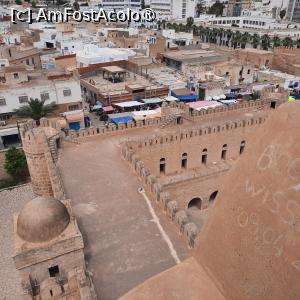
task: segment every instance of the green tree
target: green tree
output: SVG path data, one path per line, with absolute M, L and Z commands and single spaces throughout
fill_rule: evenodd
M 36 6 L 36 2 L 35 1 L 31 1 L 31 5 L 34 9 Z
M 234 32 L 232 40 L 232 45 L 234 48 L 235 50 L 241 43 L 242 39 L 242 35 L 239 31 L 235 31 L 237 32 Z
M 289 48 L 293 47 L 294 43 L 292 39 L 289 37 L 285 37 L 282 42 L 282 45 L 285 47 L 289 47 Z
M 270 47 L 271 49 L 271 37 L 270 39 L 269 35 L 265 34 L 261 37 L 261 48 L 264 50 L 269 50 Z
M 253 48 L 257 48 L 260 43 L 260 36 L 256 33 L 254 33 L 251 38 L 251 40 Z
M 194 23 L 194 18 L 193 17 L 189 17 L 188 19 L 187 17 L 186 25 L 188 29 L 191 29 Z
M 179 32 L 180 30 L 179 25 L 177 23 L 173 23 L 173 30 L 174 28 L 175 32 Z
M 80 10 L 80 6 L 78 2 L 76 1 L 74 1 L 73 6 L 74 11 L 79 11 Z
M 157 24 L 158 30 L 161 30 L 161 26 L 162 22 L 159 20 L 158 19 Z
M 282 19 L 284 18 L 286 14 L 286 10 L 284 9 L 285 10 L 281 10 L 279 14 L 281 20 Z
M 240 40 L 241 46 L 242 49 L 246 48 L 246 44 L 250 41 L 251 37 L 251 36 L 248 32 L 244 32 L 242 35 Z
M 295 42 L 295 46 L 298 48 L 300 48 L 300 39 L 297 39 Z
M 22 5 L 22 1 L 20 0 L 15 0 L 15 3 L 18 5 Z
M 229 42 L 231 41 L 233 34 L 232 30 L 230 29 L 228 29 L 225 31 L 226 41 L 225 43 L 228 48 L 229 46 Z
M 280 47 L 282 45 L 282 41 L 281 40 L 278 36 L 274 36 L 272 41 L 273 45 L 273 48 L 278 47 Z
M 209 14 L 213 14 L 217 16 L 218 18 L 218 16 L 222 16 L 223 15 L 224 5 L 223 3 L 222 3 L 218 0 L 209 8 L 207 13 Z
M 173 28 L 173 24 L 169 22 L 166 24 L 166 26 L 168 29 L 172 29 Z
M 56 104 L 53 102 L 49 104 L 45 104 L 44 100 L 35 99 L 31 98 L 30 99 L 27 104 L 22 106 L 19 108 L 14 110 L 15 114 L 20 117 L 30 118 L 34 119 L 37 123 L 39 126 L 39 122 L 40 118 L 45 117 L 49 115 L 54 114 L 56 108 Z
M 184 32 L 186 30 L 186 26 L 182 23 L 179 23 L 178 29 L 179 27 L 179 32 Z
M 198 1 L 198 2 L 195 9 L 196 11 L 196 16 L 198 17 L 205 12 L 206 8 L 203 0 L 202 0 Z
M 23 152 L 13 147 L 8 150 L 5 155 L 5 162 L 4 167 L 7 173 L 12 176 L 15 180 L 19 181 L 25 178 L 28 174 L 28 169 L 27 165 L 26 158 Z

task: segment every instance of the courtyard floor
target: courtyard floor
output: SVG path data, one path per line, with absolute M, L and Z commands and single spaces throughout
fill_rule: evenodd
M 85 240 L 85 251 L 88 268 L 92 273 L 93 281 L 99 299 L 104 300 L 117 299 L 132 288 L 154 275 L 174 265 L 175 262 L 166 243 L 153 220 L 143 196 L 137 192 L 141 184 L 126 162 L 121 157 L 119 143 L 120 135 L 102 138 L 96 138 L 81 144 L 64 148 L 61 153 L 59 163 L 67 195 L 72 201 L 73 208 Z M 182 260 L 190 256 L 191 252 L 173 224 L 163 214 L 160 207 L 152 204 L 164 229 L 170 238 L 179 257 Z

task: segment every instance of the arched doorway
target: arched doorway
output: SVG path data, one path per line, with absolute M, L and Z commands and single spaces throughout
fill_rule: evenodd
M 183 153 L 182 155 L 181 162 L 181 167 L 182 169 L 186 169 L 187 167 L 187 153 Z
M 160 161 L 159 167 L 161 175 L 162 174 L 166 173 L 165 172 L 165 168 L 166 162 L 165 158 L 161 158 Z
M 198 196 L 197 198 L 193 198 L 188 204 L 188 209 L 199 209 L 199 210 L 201 209 L 202 201 Z
M 218 191 L 215 191 L 210 195 L 209 200 L 209 205 L 212 205 L 213 204 L 216 197 L 218 193 Z

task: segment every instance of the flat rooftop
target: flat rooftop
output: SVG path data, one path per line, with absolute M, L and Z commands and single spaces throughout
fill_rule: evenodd
M 129 71 L 128 70 L 123 82 L 112 82 L 103 77 L 103 75 L 101 74 L 89 76 L 81 79 L 81 83 L 88 85 L 91 85 L 97 89 L 103 95 L 112 95 L 125 94 L 129 94 L 129 90 L 126 90 L 126 86 L 133 89 L 140 88 L 144 88 L 148 90 L 154 90 L 158 88 L 162 88 L 163 86 L 149 80 L 144 77 Z
M 120 67 L 116 66 L 108 66 L 106 67 L 102 67 L 102 70 L 110 73 L 123 73 L 127 72 L 126 70 Z
M 208 50 L 196 49 L 192 49 L 190 50 L 189 50 L 169 51 L 165 53 L 164 52 L 163 56 L 174 60 L 181 61 L 192 61 L 196 59 L 198 60 L 201 59 L 216 58 L 220 57 L 220 55 L 214 51 Z

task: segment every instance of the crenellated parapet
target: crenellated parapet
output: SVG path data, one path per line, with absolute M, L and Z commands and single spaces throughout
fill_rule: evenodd
M 235 130 L 239 128 L 252 126 L 262 124 L 267 120 L 267 116 L 257 116 L 259 117 L 248 118 L 241 120 L 223 123 L 217 124 L 217 125 L 202 127 L 189 129 L 184 129 L 179 132 L 175 133 L 165 134 L 158 136 L 147 137 L 139 140 L 130 142 L 132 147 L 139 147 L 139 148 L 155 146 L 155 145 L 169 143 L 175 143 L 179 141 L 196 138 L 207 135 L 220 133 L 222 132 Z
M 82 140 L 83 139 L 101 135 L 114 134 L 119 134 L 124 131 L 128 131 L 139 128 L 159 127 L 163 127 L 169 115 L 177 115 L 182 117 L 183 122 L 192 122 L 194 127 L 204 122 L 202 121 L 209 121 L 214 119 L 215 117 L 226 116 L 233 114 L 236 112 L 242 112 L 246 113 L 255 110 L 265 110 L 270 109 L 271 98 L 267 100 L 245 101 L 231 106 L 217 107 L 213 109 L 203 109 L 199 111 L 194 110 L 190 110 L 189 106 L 181 102 L 175 103 L 177 102 L 162 105 L 162 116 L 160 117 L 144 120 L 132 121 L 125 123 L 114 124 L 110 123 L 109 125 L 105 126 L 96 127 L 80 129 L 79 131 L 71 130 L 69 132 L 69 136 L 74 139 Z M 175 125 L 177 120 L 175 118 L 172 123 Z M 278 105 L 284 101 L 282 100 L 278 101 Z
M 130 143 L 131 142 L 124 142 L 121 148 L 121 152 L 123 157 L 129 164 L 134 172 L 135 172 L 142 182 L 143 185 L 151 197 L 150 197 L 156 204 L 161 206 L 163 210 L 168 217 L 177 227 L 179 231 L 184 237 L 190 247 L 194 247 L 196 243 L 197 236 L 199 232 L 197 225 L 192 222 L 189 218 L 184 210 L 179 208 L 178 202 L 176 200 L 172 200 L 169 193 L 162 190 L 162 187 L 157 178 L 150 171 L 144 164 L 144 163 L 137 154 L 136 155 Z
M 25 153 L 32 182 L 34 193 L 38 196 L 51 196 L 57 199 L 65 199 L 65 195 L 59 171 L 56 165 L 57 155 L 57 148 L 61 135 L 60 128 L 58 124 L 43 117 L 40 121 L 40 126 L 37 126 L 35 121 L 30 120 L 21 126 L 20 131 L 24 153 Z

